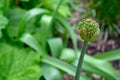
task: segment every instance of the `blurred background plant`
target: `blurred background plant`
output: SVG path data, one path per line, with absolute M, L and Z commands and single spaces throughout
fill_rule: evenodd
M 72 80 L 75 74 L 76 70 L 76 65 L 78 61 L 78 56 L 80 53 L 80 51 L 78 51 L 78 37 L 74 31 L 76 27 L 77 23 L 72 24 L 72 26 L 70 25 L 71 23 L 70 19 L 74 16 L 73 11 L 76 11 L 76 13 L 87 12 L 86 10 L 81 7 L 79 9 L 79 5 L 82 5 L 82 2 L 78 1 L 70 0 L 20 0 L 0 0 L 0 54 L 0 80 L 10 79 L 13 80 L 13 79 L 20 80 L 53 80 L 66 80 L 70 78 L 72 78 L 71 80 Z M 86 55 L 84 62 L 82 76 L 81 75 L 81 80 L 91 80 L 95 79 L 99 80 L 103 79 L 114 80 L 119 80 L 120 78 L 119 71 L 114 68 L 110 62 L 116 60 L 120 59 L 120 49 L 118 49 L 113 51 L 107 52 L 93 56 L 91 56 L 87 54 Z M 78 20 L 82 19 L 85 15 L 86 14 L 81 14 L 83 15 L 77 15 L 77 20 Z M 107 22 L 104 22 L 100 19 L 96 17 L 102 23 L 100 24 L 105 23 Z M 73 47 L 69 46 L 73 44 Z M 60 7 L 58 5 L 61 3 Z M 97 16 L 97 11 L 96 14 Z M 115 20 L 110 20 L 113 21 Z M 72 42 L 69 41 L 71 40 Z
M 117 37 L 120 33 L 120 29 L 118 25 L 119 24 L 118 21 L 120 21 L 120 16 L 119 18 L 120 14 L 119 16 L 120 12 L 119 8 L 120 9 L 119 3 L 120 5 L 120 1 L 116 0 L 96 0 L 98 1 L 94 0 L 85 0 L 89 3 L 87 3 L 89 8 L 90 8 L 90 12 L 88 12 L 89 14 L 89 16 L 91 16 L 98 20 L 99 21 L 101 25 L 101 31 L 102 29 L 103 33 L 105 36 L 104 38 L 108 38 L 107 36 L 110 35 L 112 37 Z

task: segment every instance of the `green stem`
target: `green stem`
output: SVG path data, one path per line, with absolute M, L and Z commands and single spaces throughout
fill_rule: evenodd
M 59 9 L 60 5 L 61 5 L 63 0 L 60 0 L 55 11 L 54 12 L 52 16 L 52 20 L 51 25 L 51 27 L 53 23 L 56 15 Z
M 75 80 L 80 80 L 80 76 L 82 65 L 85 53 L 87 46 L 88 42 L 84 42 L 80 56 L 78 64 L 76 73 L 75 78 Z

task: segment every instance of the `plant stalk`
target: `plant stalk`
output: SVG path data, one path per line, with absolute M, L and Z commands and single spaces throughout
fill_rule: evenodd
M 60 5 L 61 5 L 63 0 L 60 0 L 52 16 L 52 20 L 51 25 L 51 27 L 53 23 L 56 15 L 59 9 Z
M 88 42 L 84 42 L 80 56 L 77 68 L 75 78 L 75 80 L 80 80 L 80 75 L 82 67 L 82 65 L 85 53 L 87 46 Z

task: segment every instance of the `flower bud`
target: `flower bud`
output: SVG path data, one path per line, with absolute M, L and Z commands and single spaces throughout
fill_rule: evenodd
M 98 23 L 91 19 L 85 19 L 83 20 L 79 23 L 78 28 L 80 32 L 80 37 L 85 41 L 89 42 L 96 41 L 98 38 L 100 34 L 100 31 Z

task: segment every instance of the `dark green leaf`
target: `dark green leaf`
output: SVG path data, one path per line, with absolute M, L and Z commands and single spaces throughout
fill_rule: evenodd
M 2 37 L 2 33 L 1 30 L 4 29 L 5 29 L 5 28 L 8 23 L 8 19 L 2 15 L 0 13 L 0 39 Z
M 25 26 L 29 20 L 33 18 L 38 15 L 46 14 L 50 14 L 49 13 L 48 11 L 44 9 L 43 9 L 36 8 L 32 9 L 26 13 L 21 21 L 20 20 L 18 32 L 18 36 L 20 36 L 24 33 L 25 29 Z
M 26 12 L 26 10 L 16 7 L 17 8 L 10 9 L 7 14 L 8 14 L 9 23 L 7 27 L 6 28 L 6 32 L 10 38 L 16 37 L 18 32 L 18 27 L 19 29 L 18 25 L 20 21 Z

